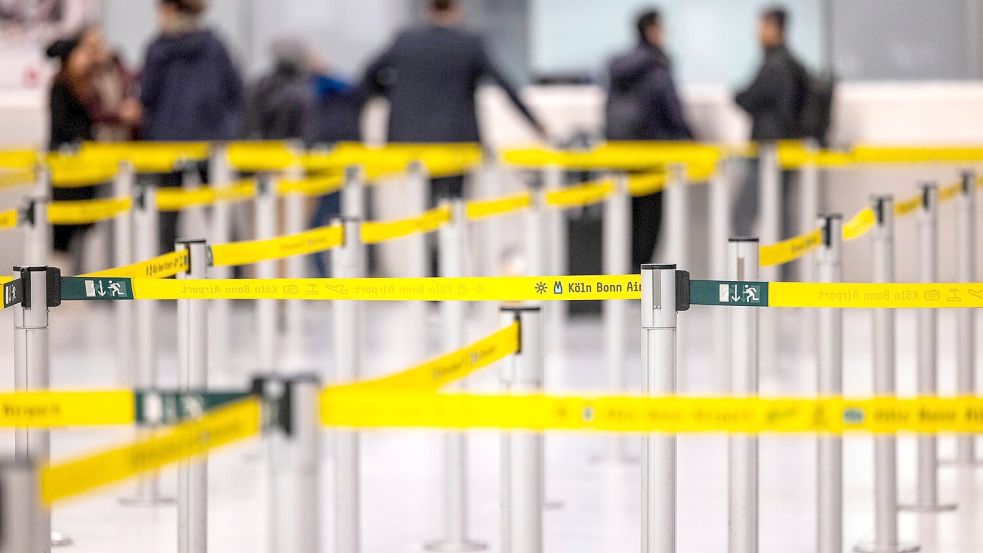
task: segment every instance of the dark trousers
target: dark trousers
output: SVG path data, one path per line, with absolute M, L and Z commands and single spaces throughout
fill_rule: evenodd
M 745 178 L 734 204 L 733 217 L 733 223 L 734 237 L 749 237 L 754 236 L 754 225 L 759 215 L 760 195 L 760 178 L 759 164 L 756 159 L 748 160 L 748 166 Z M 793 237 L 796 227 L 796 213 L 794 198 L 794 188 L 796 184 L 796 173 L 791 171 L 781 171 L 782 218 L 781 239 Z
M 646 196 L 632 198 L 632 272 L 638 272 L 643 264 L 651 263 L 660 234 L 663 205 L 663 193 L 659 192 Z

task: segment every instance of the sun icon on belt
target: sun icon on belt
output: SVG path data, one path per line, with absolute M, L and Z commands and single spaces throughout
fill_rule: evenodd
M 547 284 L 543 282 L 540 282 L 536 284 L 535 289 L 538 294 L 542 295 L 546 293 L 548 289 L 548 288 Z

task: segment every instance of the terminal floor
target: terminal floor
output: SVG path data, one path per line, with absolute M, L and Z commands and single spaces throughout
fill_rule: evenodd
M 639 473 L 637 464 L 598 463 L 596 457 L 611 448 L 617 438 L 599 435 L 550 435 L 547 441 L 547 497 L 561 505 L 545 513 L 546 551 L 560 553 L 634 552 L 639 549 Z M 362 470 L 363 550 L 372 553 L 418 551 L 425 541 L 439 537 L 441 488 L 440 433 L 428 431 L 377 431 L 365 433 Z M 766 436 L 761 438 L 761 552 L 783 553 L 814 552 L 815 462 L 813 437 Z M 137 508 L 120 506 L 118 498 L 131 492 L 133 485 L 125 484 L 57 506 L 54 513 L 55 528 L 71 536 L 76 544 L 61 551 L 76 553 L 160 553 L 176 551 L 175 507 Z M 261 446 L 244 444 L 216 452 L 210 459 L 210 550 L 214 553 L 266 552 L 266 468 Z M 727 522 L 727 437 L 713 435 L 679 437 L 678 550 L 685 553 L 726 552 Z M 115 344 L 124 338 L 114 329 L 112 311 L 104 306 L 76 304 L 59 307 L 52 315 L 52 382 L 54 388 L 106 388 L 119 383 L 114 357 Z M 943 468 L 940 473 L 942 499 L 959 503 L 957 512 L 900 516 L 903 539 L 920 544 L 924 553 L 962 553 L 983 550 L 983 469 Z M 572 318 L 562 334 L 550 333 L 547 368 L 548 389 L 566 392 L 606 390 L 603 343 L 599 318 Z M 426 331 L 428 353 L 439 351 L 439 318 L 433 309 L 422 324 L 406 305 L 372 304 L 366 312 L 365 373 L 380 374 L 405 367 L 419 331 Z M 779 312 L 773 344 L 780 349 L 776 365 L 762 373 L 763 394 L 808 394 L 814 389 L 815 375 L 809 324 L 801 311 Z M 680 389 L 686 394 L 724 393 L 727 388 L 727 363 L 714 361 L 714 313 L 703 307 L 681 315 Z M 483 431 L 470 434 L 471 535 L 497 550 L 499 442 L 495 432 Z M 845 539 L 847 548 L 872 536 L 872 450 L 869 438 L 850 437 L 845 446 Z M 316 368 L 331 378 L 330 306 L 316 303 L 306 310 L 303 346 L 284 358 L 287 366 Z M 870 314 L 856 310 L 846 315 L 846 387 L 849 394 L 866 394 L 870 388 Z M 234 346 L 229 367 L 209 375 L 214 386 L 244 386 L 255 365 L 252 311 L 245 302 L 234 309 Z M 59 430 L 53 434 L 53 458 L 62 459 L 129 439 L 129 429 Z M 915 313 L 898 311 L 899 390 L 913 394 L 916 334 Z M 175 382 L 174 307 L 162 306 L 157 331 L 161 346 L 161 371 L 164 384 Z M 954 317 L 943 312 L 940 323 L 940 379 L 943 392 L 952 392 Z M 638 311 L 633 305 L 625 322 L 626 366 L 632 390 L 640 385 Z M 322 552 L 332 551 L 330 498 L 332 490 L 330 432 L 324 432 Z M 902 437 L 899 448 L 901 499 L 911 498 L 914 490 L 914 438 Z M 12 331 L 0 332 L 0 378 L 12 385 Z M 494 327 L 495 313 L 486 308 L 474 311 L 468 333 L 475 339 Z M 473 389 L 492 390 L 498 385 L 493 368 L 471 379 Z M 174 491 L 174 471 L 161 474 L 164 491 Z M 4 434 L 1 451 L 12 452 L 12 432 Z M 0 325 L 12 329 L 11 310 L 0 314 Z M 939 445 L 944 456 L 953 451 L 950 437 Z M 628 438 L 630 450 L 638 450 L 638 438 Z

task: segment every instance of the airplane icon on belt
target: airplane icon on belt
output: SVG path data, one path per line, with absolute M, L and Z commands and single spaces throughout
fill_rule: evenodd
M 969 291 L 968 291 L 970 295 L 979 299 L 983 299 L 983 289 L 969 289 Z

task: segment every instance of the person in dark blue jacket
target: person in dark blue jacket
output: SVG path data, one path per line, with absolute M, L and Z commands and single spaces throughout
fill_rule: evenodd
M 631 51 L 616 57 L 609 64 L 609 94 L 606 106 L 606 138 L 612 141 L 672 141 L 691 140 L 693 135 L 687 123 L 671 72 L 671 64 L 664 50 L 664 36 L 661 17 L 657 10 L 648 10 L 639 15 L 637 22 L 638 44 Z M 662 192 L 632 199 L 633 236 L 632 257 L 633 270 L 638 270 L 639 266 L 650 262 L 657 244 L 661 224 Z
M 207 8 L 207 0 L 161 0 L 158 5 L 159 36 L 149 45 L 141 80 L 141 102 L 144 108 L 143 138 L 152 141 L 224 141 L 239 138 L 244 98 L 244 86 L 240 75 L 224 45 L 213 32 L 202 27 L 202 15 Z M 178 213 L 160 213 L 160 242 L 162 251 L 171 251 L 175 244 Z M 180 174 L 169 174 L 160 179 L 161 186 L 181 186 Z M 203 180 L 207 183 L 207 176 L 202 168 Z
M 479 83 L 484 79 L 491 80 L 503 89 L 513 104 L 540 136 L 545 136 L 543 128 L 520 98 L 516 90 L 492 62 L 481 38 L 459 28 L 462 20 L 462 11 L 458 0 L 429 0 L 429 24 L 403 31 L 391 46 L 370 64 L 365 73 L 364 88 L 371 95 L 384 95 L 390 102 L 388 137 L 390 142 L 415 143 L 465 143 L 480 142 L 475 96 Z M 462 196 L 462 179 L 439 179 L 433 183 L 436 198 Z

